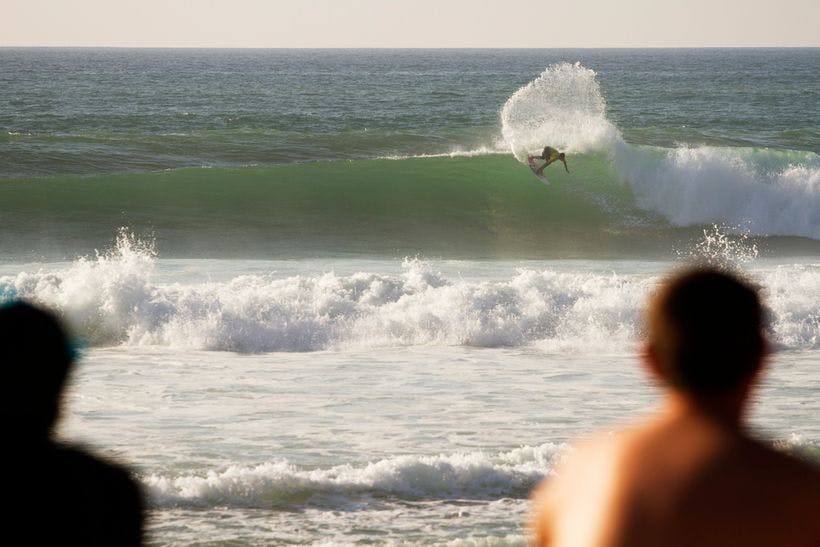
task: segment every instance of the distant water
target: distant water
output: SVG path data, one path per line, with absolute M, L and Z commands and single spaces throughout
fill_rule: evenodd
M 0 49 L 0 302 L 23 297 L 57 308 L 87 349 L 71 390 L 63 434 L 133 463 L 152 500 L 151 541 L 160 544 L 393 544 L 492 545 L 525 544 L 528 491 L 563 457 L 571 457 L 571 439 L 651 408 L 657 398 L 634 359 L 644 301 L 668 269 L 690 260 L 732 265 L 762 285 L 769 312 L 769 334 L 775 354 L 752 418 L 754 427 L 778 446 L 820 461 L 820 311 L 820 50 L 184 50 Z M 547 187 L 532 176 L 525 159 L 548 144 L 567 152 L 569 168 L 550 166 Z

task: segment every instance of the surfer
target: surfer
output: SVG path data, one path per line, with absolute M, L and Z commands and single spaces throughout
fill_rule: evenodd
M 544 164 L 535 171 L 535 175 L 542 175 L 545 168 L 555 161 L 560 160 L 564 165 L 567 172 L 569 173 L 565 158 L 565 154 L 551 147 L 547 146 L 543 150 L 541 156 L 528 156 L 528 161 L 531 165 L 535 160 L 540 159 L 546 160 Z

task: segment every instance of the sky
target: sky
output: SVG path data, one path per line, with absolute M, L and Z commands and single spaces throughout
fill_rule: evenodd
M 520 47 L 543 48 L 606 47 L 820 47 L 820 0 L 566 0 L 557 2 L 548 0 L 361 0 L 0 0 L 0 46 L 206 47 L 283 47 L 287 48 L 380 47 Z

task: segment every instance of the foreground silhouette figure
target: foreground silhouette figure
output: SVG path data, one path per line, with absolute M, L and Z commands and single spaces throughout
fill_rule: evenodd
M 537 545 L 601 547 L 820 546 L 820 472 L 816 467 L 772 449 L 769 444 L 750 437 L 743 424 L 753 386 L 760 373 L 766 353 L 761 305 L 754 289 L 732 276 L 710 268 L 683 272 L 666 281 L 649 303 L 647 333 L 642 361 L 665 391 L 660 411 L 631 426 L 580 444 L 555 474 L 534 491 L 534 532 Z
M 11 507 L 4 511 L 4 535 L 20 545 L 138 545 L 142 543 L 143 502 L 139 489 L 122 467 L 104 461 L 81 450 L 62 445 L 53 439 L 53 428 L 59 416 L 61 397 L 73 360 L 73 351 L 61 326 L 51 314 L 24 303 L 0 306 L 0 365 L 3 376 L 3 411 L 7 432 L 4 446 L 5 498 Z

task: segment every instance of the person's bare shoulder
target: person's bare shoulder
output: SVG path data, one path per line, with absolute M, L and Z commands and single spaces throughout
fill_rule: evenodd
M 570 450 L 561 457 L 553 472 L 532 491 L 531 500 L 533 509 L 531 527 L 535 545 L 548 545 L 563 544 L 562 540 L 567 534 L 568 529 L 577 527 L 579 521 L 589 522 L 593 520 L 591 514 L 602 510 L 607 504 L 605 500 L 612 490 L 611 483 L 616 474 L 618 445 L 620 441 L 620 434 L 600 434 L 574 442 Z M 588 535 L 594 535 L 596 531 L 594 526 L 586 526 Z
M 747 473 L 755 475 L 757 481 L 769 491 L 771 496 L 775 496 L 795 511 L 808 510 L 820 532 L 820 519 L 815 518 L 820 512 L 820 464 L 802 459 L 789 454 L 782 450 L 774 449 L 769 443 L 750 439 L 746 447 L 748 466 Z

